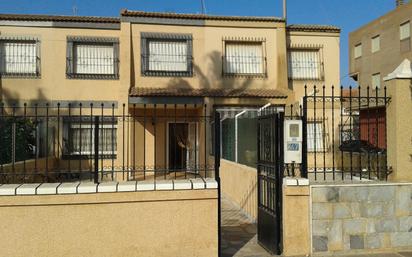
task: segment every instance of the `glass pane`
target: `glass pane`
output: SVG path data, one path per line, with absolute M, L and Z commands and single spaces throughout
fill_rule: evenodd
M 74 53 L 75 65 L 74 69 L 75 73 L 82 74 L 114 74 L 114 49 L 113 45 L 84 44 L 76 44 L 74 48 Z
M 148 42 L 149 48 L 149 57 L 149 71 L 188 71 L 188 49 L 186 41 L 158 41 L 152 40 Z
M 230 118 L 223 120 L 222 122 L 222 158 L 227 160 L 234 161 L 235 161 L 235 123 L 234 119 Z
M 257 120 L 253 118 L 239 118 L 238 121 L 238 163 L 240 163 L 252 167 L 256 167 L 257 159 Z

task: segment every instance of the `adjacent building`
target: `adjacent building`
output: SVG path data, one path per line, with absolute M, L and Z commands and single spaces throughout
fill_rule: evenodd
M 368 86 L 372 89 L 377 88 L 381 88 L 383 84 L 383 78 L 393 71 L 405 59 L 411 59 L 412 55 L 411 36 L 411 26 L 412 6 L 412 2 L 402 3 L 405 1 L 397 1 L 395 9 L 350 33 L 349 38 L 349 75 L 364 88 Z

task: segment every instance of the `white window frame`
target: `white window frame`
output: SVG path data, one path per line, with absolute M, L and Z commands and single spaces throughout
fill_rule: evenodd
M 315 121 L 308 121 L 307 124 L 307 151 L 310 152 L 326 152 L 328 148 L 328 129 L 326 125 L 326 119 L 325 121 L 319 120 Z M 314 124 L 316 124 L 316 144 L 315 141 L 315 128 Z M 315 143 L 316 145 L 316 150 L 315 147 Z
M 266 76 L 266 60 L 265 41 L 260 41 L 230 40 L 225 40 L 223 47 L 223 63 L 222 67 L 223 71 L 223 75 L 228 76 Z M 243 46 L 255 46 L 261 49 L 260 54 L 254 55 L 249 54 L 247 57 L 247 52 L 246 47 L 243 51 L 241 48 Z M 231 56 L 227 53 L 233 50 L 228 51 L 228 47 L 232 45 L 238 47 L 238 52 L 245 52 L 246 56 L 240 54 Z M 235 67 L 230 67 L 230 63 L 235 63 Z M 242 62 L 241 59 L 252 60 L 250 61 Z M 254 63 L 257 66 L 253 67 Z
M 371 51 L 372 53 L 376 53 L 376 52 L 380 51 L 380 35 L 377 35 L 371 38 Z
M 94 37 L 72 36 L 67 36 L 66 65 L 66 77 L 69 79 L 75 79 L 79 78 L 84 79 L 119 79 L 119 39 L 112 37 Z M 101 73 L 103 72 L 89 73 L 77 72 L 76 67 L 76 63 L 78 62 L 76 54 L 76 47 L 81 45 L 100 46 L 109 46 L 113 47 L 113 73 Z
M 371 79 L 372 83 L 370 84 L 372 84 L 372 88 L 375 89 L 380 89 L 381 87 L 381 74 L 379 73 L 374 73 L 373 75 L 372 73 Z
M 354 59 L 357 59 L 362 57 L 362 43 L 358 43 L 360 44 L 356 44 L 354 47 Z
M 323 66 L 322 53 L 321 48 L 289 48 L 288 51 L 288 78 L 292 80 L 323 80 Z M 296 61 L 297 56 L 298 57 L 302 58 L 298 61 Z M 314 60 L 309 60 L 310 57 L 314 57 Z
M 4 77 L 33 77 L 35 78 L 40 77 L 40 41 L 36 38 L 14 37 L 4 37 L 0 39 L 0 74 Z M 6 54 L 4 44 L 30 44 L 34 49 L 34 54 L 29 57 L 34 62 L 31 64 L 29 64 L 34 66 L 33 71 L 7 71 L 8 61 L 7 52 Z M 28 58 L 28 56 L 24 57 L 19 54 L 17 58 Z M 19 48 L 16 46 L 17 50 Z
M 410 38 L 410 21 L 408 21 L 403 23 L 402 23 L 399 28 L 400 41 L 402 41 Z

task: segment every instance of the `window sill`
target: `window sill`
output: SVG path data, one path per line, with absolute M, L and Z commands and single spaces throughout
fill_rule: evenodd
M 252 74 L 233 73 L 223 73 L 223 77 L 230 78 L 258 78 L 265 79 L 267 78 L 267 74 L 266 73 Z
M 66 74 L 66 78 L 69 79 L 75 79 L 92 80 L 119 80 L 119 75 L 117 74 Z
M 143 71 L 142 74 L 142 76 L 153 77 L 193 77 L 193 72 L 189 71 Z
M 41 77 L 41 75 L 39 74 L 26 74 L 6 73 L 2 73 L 1 75 L 0 73 L 0 78 L 9 79 L 40 79 Z

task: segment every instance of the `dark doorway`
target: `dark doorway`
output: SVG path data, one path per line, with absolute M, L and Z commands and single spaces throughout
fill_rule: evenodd
M 186 169 L 187 165 L 187 154 L 189 135 L 189 123 L 169 123 L 169 139 L 168 137 L 169 143 L 168 149 L 169 155 L 169 169 Z

